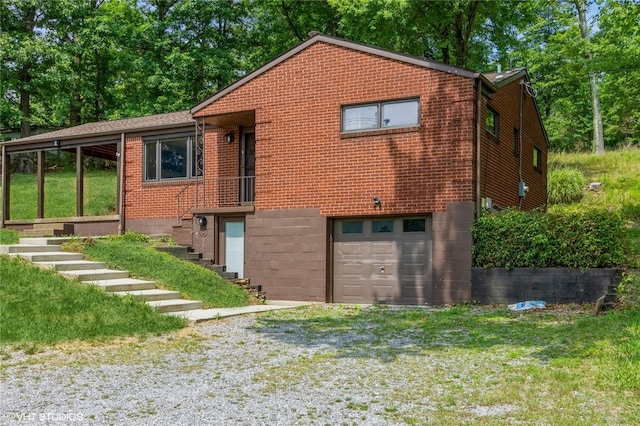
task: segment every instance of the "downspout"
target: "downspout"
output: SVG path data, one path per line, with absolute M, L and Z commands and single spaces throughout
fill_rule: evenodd
M 523 146 L 523 104 L 524 90 L 523 79 L 520 82 L 520 93 L 519 116 L 519 154 L 519 186 L 523 186 L 522 166 Z M 524 195 L 519 192 L 519 197 L 518 210 L 521 210 L 523 201 Z
M 482 125 L 481 127 L 482 109 L 482 82 L 480 78 L 478 78 L 477 97 L 477 108 L 476 131 L 476 218 L 480 217 L 482 205 L 481 200 L 481 133 Z
M 119 163 L 118 171 L 119 169 L 118 184 L 119 189 L 118 198 L 118 213 L 119 217 L 118 230 L 117 229 L 118 234 L 122 234 L 125 229 L 124 193 L 125 194 L 124 184 L 125 166 L 125 134 L 121 132 L 121 138 L 119 146 L 119 152 L 117 152 L 117 159 Z

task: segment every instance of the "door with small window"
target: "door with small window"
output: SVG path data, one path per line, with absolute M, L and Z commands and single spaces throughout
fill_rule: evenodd
M 431 221 L 429 217 L 405 217 L 403 218 L 370 218 L 342 219 L 334 221 L 333 266 L 333 301 L 343 303 L 425 304 L 430 300 L 432 281 L 431 277 L 432 261 L 432 240 Z

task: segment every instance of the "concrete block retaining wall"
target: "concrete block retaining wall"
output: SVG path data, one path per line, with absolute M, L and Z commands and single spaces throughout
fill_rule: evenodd
M 513 303 L 529 300 L 543 300 L 549 303 L 575 303 L 594 302 L 609 291 L 609 286 L 617 286 L 621 278 L 622 270 L 609 268 L 595 269 L 545 268 L 541 269 L 527 268 L 516 268 L 509 270 L 502 268 L 472 268 L 472 300 L 481 303 Z

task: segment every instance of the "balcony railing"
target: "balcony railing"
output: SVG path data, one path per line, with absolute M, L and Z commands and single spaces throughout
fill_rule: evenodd
M 196 179 L 185 186 L 176 196 L 177 206 L 177 214 L 178 220 L 195 208 L 200 209 L 230 207 L 234 207 L 244 205 L 252 205 L 255 200 L 255 176 L 247 176 L 245 177 L 223 177 L 208 179 Z

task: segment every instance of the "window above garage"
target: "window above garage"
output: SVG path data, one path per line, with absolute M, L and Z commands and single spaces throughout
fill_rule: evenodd
M 419 125 L 419 99 L 407 99 L 346 106 L 342 106 L 342 123 L 341 128 L 342 132 L 349 132 L 393 128 L 398 128 L 415 126 Z

